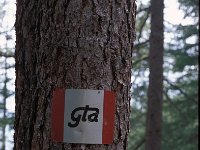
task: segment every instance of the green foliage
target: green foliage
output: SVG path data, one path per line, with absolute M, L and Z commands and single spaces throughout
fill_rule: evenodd
M 12 117 L 9 117 L 4 119 L 0 121 L 0 127 L 5 126 L 9 124 L 9 125 L 13 126 L 14 121 L 13 118 L 14 116 L 12 114 Z
M 167 83 L 165 85 L 165 101 L 164 106 L 165 110 L 163 113 L 163 149 L 177 149 L 174 145 L 178 145 L 178 149 L 184 150 L 197 149 L 198 143 L 198 104 L 197 100 L 198 91 L 194 89 L 198 86 L 195 78 L 192 80 L 188 80 L 179 82 L 174 85 Z M 177 94 L 173 95 L 175 96 L 170 96 L 172 91 L 174 94 L 175 90 Z
M 164 72 L 165 78 L 164 82 L 163 119 L 163 134 L 162 150 L 192 150 L 198 148 L 198 72 L 199 40 L 199 22 L 198 18 L 199 12 L 199 0 L 179 0 L 181 8 L 185 14 L 185 18 L 189 18 L 193 20 L 193 23 L 187 24 L 182 24 L 174 26 L 166 26 L 166 31 L 172 31 L 174 39 L 171 39 L 170 43 L 165 43 L 165 49 L 164 58 L 165 62 L 164 67 Z M 133 56 L 133 71 L 132 100 L 131 127 L 131 131 L 129 135 L 129 142 L 128 149 L 133 150 L 145 150 L 145 137 L 146 115 L 147 100 L 148 74 L 148 55 L 149 45 L 148 41 L 150 30 L 149 19 L 146 19 L 148 6 L 143 4 L 138 6 L 138 14 L 136 22 L 136 31 L 137 37 L 135 44 L 135 50 Z
M 180 4 L 180 8 L 185 12 L 185 17 L 189 16 L 194 17 L 198 17 L 199 12 L 198 14 L 199 8 L 199 0 L 178 0 Z
M 7 143 L 9 139 L 8 140 L 7 132 L 6 128 L 9 127 L 10 130 L 13 129 L 14 115 L 15 114 L 8 111 L 10 110 L 7 110 L 7 102 L 9 97 L 13 96 L 14 92 L 14 91 L 11 90 L 10 86 L 13 82 L 13 78 L 12 80 L 10 74 L 11 72 L 12 69 L 13 71 L 14 64 L 10 61 L 12 57 L 12 61 L 13 61 L 14 53 L 14 49 L 10 47 L 14 47 L 14 45 L 11 45 L 10 41 L 12 40 L 11 31 L 9 28 L 5 27 L 4 15 L 5 16 L 6 15 L 6 11 L 5 8 L 4 8 L 8 1 L 0 1 L 0 134 L 0 149 L 7 149 L 6 143 Z M 13 102 L 14 104 L 14 99 Z
M 143 112 L 142 108 L 138 109 L 138 107 L 132 107 L 132 112 L 130 117 L 131 127 L 131 131 L 129 135 L 128 144 L 128 149 L 133 150 L 137 149 L 139 147 L 140 150 L 144 150 L 145 136 L 145 128 L 144 124 L 145 126 L 146 116 L 146 112 Z
M 185 67 L 196 66 L 198 65 L 198 43 L 198 29 L 197 25 L 192 24 L 194 25 L 188 25 L 182 26 L 184 25 L 179 25 L 177 26 L 177 30 L 178 36 L 175 36 L 175 40 L 178 41 L 173 44 L 170 45 L 172 49 L 167 51 L 170 53 L 174 60 L 174 62 L 173 66 L 174 66 L 173 70 L 176 71 L 183 72 L 185 68 Z

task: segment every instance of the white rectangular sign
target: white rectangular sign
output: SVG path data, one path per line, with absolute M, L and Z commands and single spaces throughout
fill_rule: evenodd
M 115 96 L 114 92 L 103 90 L 76 89 L 55 89 L 53 94 L 52 109 L 52 140 L 59 142 L 74 143 L 100 144 L 111 144 L 113 141 L 114 117 L 115 111 Z

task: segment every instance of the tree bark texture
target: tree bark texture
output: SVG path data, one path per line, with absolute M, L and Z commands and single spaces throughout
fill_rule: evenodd
M 164 52 L 163 43 L 164 39 L 163 32 L 163 16 L 164 0 L 151 0 L 151 29 L 150 42 L 149 63 L 150 74 L 149 77 L 148 100 L 147 120 L 146 137 L 146 150 L 160 150 L 161 148 L 161 143 L 162 121 L 162 111 L 163 89 L 163 50 Z
M 64 149 L 62 150 L 81 149 L 105 149 L 122 150 L 127 148 L 127 138 L 129 127 L 130 99 L 129 95 L 131 71 L 131 57 L 133 46 L 134 36 L 135 9 L 135 0 L 57 0 L 17 0 L 16 26 L 16 113 L 15 122 L 14 149 L 21 150 Z M 117 95 L 117 99 L 115 119 L 114 140 L 113 144 L 109 145 L 98 145 L 76 144 L 56 143 L 51 140 L 51 109 L 52 93 L 54 88 L 91 89 L 105 89 L 115 91 Z

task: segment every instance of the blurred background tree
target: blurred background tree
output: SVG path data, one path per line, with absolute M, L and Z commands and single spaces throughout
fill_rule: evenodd
M 164 86 L 163 90 L 164 94 L 163 107 L 163 131 L 162 150 L 192 150 L 198 148 L 198 58 L 199 46 L 198 48 L 199 40 L 199 0 L 179 0 L 179 7 L 184 14 L 184 19 L 190 20 L 178 25 L 174 25 L 164 20 L 165 28 L 165 34 L 166 38 L 169 38 L 168 34 L 171 34 L 170 39 L 165 39 L 164 62 Z M 150 8 L 150 0 L 149 3 L 138 3 L 138 10 L 136 24 L 137 33 L 135 45 L 133 68 L 132 104 L 131 125 L 131 131 L 129 135 L 129 150 L 143 150 L 145 145 L 145 133 L 146 121 L 147 99 L 148 75 L 149 70 L 148 65 L 149 42 L 150 24 Z

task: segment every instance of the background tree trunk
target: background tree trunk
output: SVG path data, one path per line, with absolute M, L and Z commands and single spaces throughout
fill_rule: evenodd
M 149 63 L 150 74 L 149 77 L 148 100 L 147 118 L 146 135 L 146 149 L 149 150 L 160 150 L 161 148 L 161 137 L 162 127 L 161 129 L 162 121 L 162 111 L 163 89 L 163 50 L 164 52 L 163 43 L 163 38 L 164 40 L 163 31 L 163 16 L 164 0 L 151 0 L 151 29 L 150 42 Z
M 105 0 L 101 1 L 91 0 L 50 0 L 37 0 L 33 1 L 27 0 L 17 0 L 16 29 L 16 102 L 15 133 L 14 138 L 15 142 L 14 149 L 21 150 L 36 149 L 78 149 L 108 149 L 119 150 L 126 149 L 127 143 L 127 136 L 129 128 L 130 99 L 129 95 L 131 71 L 131 56 L 133 47 L 135 14 L 135 0 Z M 113 144 L 109 145 L 64 144 L 52 142 L 50 138 L 51 132 L 51 111 L 52 90 L 57 87 L 78 89 L 79 88 L 112 90 L 116 92 L 117 96 L 116 114 L 115 119 L 114 140 Z

